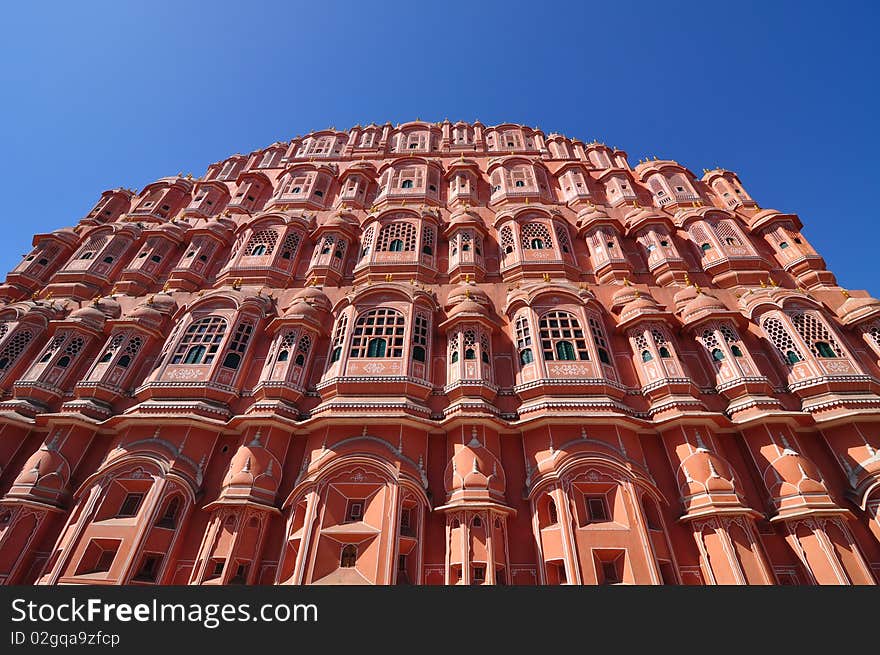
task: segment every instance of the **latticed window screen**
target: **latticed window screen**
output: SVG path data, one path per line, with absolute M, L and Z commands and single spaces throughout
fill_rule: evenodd
M 91 254 L 91 258 L 105 246 L 110 237 L 108 233 L 104 232 L 104 233 L 91 236 L 79 250 L 74 258 L 75 259 L 86 259 L 85 254 Z
M 334 252 L 334 257 L 341 259 L 344 257 L 345 250 L 347 246 L 347 241 L 340 238 L 337 242 L 336 248 Z
M 299 232 L 290 232 L 285 238 L 282 244 L 281 250 L 283 259 L 292 259 L 296 252 L 300 243 L 301 238 Z
M 295 345 L 298 334 L 298 330 L 289 330 L 284 332 L 281 339 L 278 343 L 278 353 L 276 361 L 281 362 L 289 361 L 290 352 Z
M 140 350 L 143 344 L 143 339 L 139 336 L 133 336 L 126 345 L 125 349 L 123 351 L 125 355 L 128 355 L 133 358 Z
M 9 340 L 0 352 L 0 371 L 4 370 L 14 363 L 26 348 L 33 338 L 33 333 L 28 329 L 21 329 L 12 335 Z
M 61 346 L 67 339 L 70 333 L 66 331 L 61 331 L 55 335 L 50 343 L 46 347 L 40 361 L 41 363 L 48 362 Z
M 374 231 L 374 227 L 370 226 L 366 231 L 363 236 L 362 243 L 361 258 L 369 254 L 372 244 L 373 237 Z
M 589 360 L 584 331 L 576 317 L 570 313 L 561 311 L 553 311 L 545 314 L 540 318 L 539 325 L 542 350 L 545 361 L 560 360 Z
M 276 230 L 270 229 L 266 229 L 258 232 L 251 236 L 245 248 L 245 256 L 263 256 L 270 255 L 274 250 L 278 240 L 278 234 Z
M 460 345 L 460 332 L 457 331 L 449 336 L 448 347 L 448 352 L 449 362 L 453 363 L 457 362 L 459 357 L 458 353 Z
M 545 224 L 537 222 L 531 222 L 523 225 L 521 229 L 521 240 L 523 248 L 536 250 L 543 249 L 552 249 L 553 246 L 549 231 Z
M 500 238 L 502 253 L 503 257 L 508 254 L 513 253 L 515 249 L 513 233 L 510 226 L 505 226 L 501 231 Z
M 726 342 L 731 344 L 740 341 L 739 336 L 731 326 L 727 324 L 722 324 L 720 327 L 720 331 Z
M 306 354 L 310 351 L 312 341 L 310 335 L 306 334 L 301 337 L 298 347 L 298 352 Z
M 254 324 L 247 321 L 242 321 L 237 327 L 231 341 L 226 355 L 223 361 L 223 366 L 230 368 L 238 368 L 253 332 Z
M 76 337 L 71 339 L 67 345 L 64 350 L 65 354 L 72 358 L 79 354 L 82 350 L 85 344 L 83 337 Z
M 105 363 L 110 361 L 122 345 L 128 334 L 124 332 L 113 336 L 99 361 L 101 363 Z
M 423 228 L 422 243 L 422 251 L 424 254 L 433 255 L 434 249 L 434 229 L 428 225 Z
M 9 329 L 9 322 L 7 321 L 2 321 L 4 322 L 0 322 L 0 339 L 1 339 L 8 333 Z
M 762 322 L 762 328 L 767 336 L 777 349 L 785 361 L 791 364 L 803 360 L 803 356 L 794 342 L 791 336 L 783 324 L 781 320 L 775 317 L 767 317 Z
M 488 364 L 490 361 L 491 351 L 490 340 L 488 336 L 484 331 L 480 335 L 481 358 L 483 362 Z
M 571 253 L 571 246 L 569 237 L 568 232 L 566 228 L 562 226 L 556 226 L 556 233 L 560 248 L 563 253 Z
M 714 232 L 723 244 L 736 247 L 744 247 L 744 242 L 739 232 L 729 220 L 717 221 L 713 226 Z
M 472 329 L 466 329 L 463 334 L 463 347 L 465 360 L 472 360 L 476 359 L 476 332 Z
M 194 322 L 184 333 L 171 359 L 171 364 L 211 364 L 214 360 L 227 329 L 227 322 L 224 318 L 216 316 L 209 316 Z
M 651 328 L 651 334 L 657 347 L 668 346 L 668 342 L 664 333 L 658 328 Z
M 689 228 L 689 232 L 692 238 L 697 245 L 697 246 L 701 246 L 707 243 L 711 245 L 709 238 L 705 230 L 701 226 L 697 225 L 694 225 Z
M 421 312 L 416 314 L 415 318 L 414 327 L 412 338 L 414 345 L 428 346 L 428 338 L 429 324 L 427 316 Z
M 388 224 L 382 227 L 380 231 L 376 248 L 377 252 L 392 251 L 414 251 L 416 244 L 416 228 L 412 223 L 401 221 Z
M 647 338 L 643 331 L 638 330 L 630 333 L 630 337 L 632 338 L 634 343 L 636 347 L 640 353 L 648 349 L 648 345 Z
M 322 255 L 327 254 L 331 252 L 336 238 L 332 235 L 325 235 L 323 239 L 319 244 L 315 251 L 315 257 Z
M 869 326 L 866 333 L 873 342 L 876 347 L 880 350 L 880 323 L 874 323 Z
M 517 348 L 520 349 L 530 347 L 532 343 L 528 322 L 526 316 L 521 316 L 517 318 L 515 325 L 515 332 L 517 343 Z
M 705 329 L 700 336 L 700 340 L 706 349 L 711 352 L 714 349 L 718 348 L 719 343 L 717 337 L 715 330 L 709 329 Z
M 798 333 L 816 357 L 845 357 L 844 353 L 823 321 L 813 312 L 798 312 L 790 315 L 791 321 Z
M 376 308 L 365 313 L 358 317 L 354 327 L 350 351 L 350 356 L 354 358 L 373 357 L 402 357 L 403 351 L 405 324 L 404 316 L 398 311 L 388 308 Z
M 348 314 L 342 314 L 339 319 L 334 332 L 331 348 L 331 363 L 339 360 L 342 353 L 342 349 L 345 337 L 348 320 Z
M 589 323 L 600 361 L 606 364 L 611 364 L 611 360 L 609 355 L 607 342 L 601 324 L 596 318 L 591 316 L 589 319 Z

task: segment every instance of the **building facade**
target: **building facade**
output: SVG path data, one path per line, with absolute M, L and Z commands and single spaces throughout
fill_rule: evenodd
M 435 585 L 680 584 L 876 584 L 880 574 L 880 300 L 841 288 L 806 238 L 798 215 L 759 207 L 733 171 L 707 169 L 700 178 L 674 161 L 651 158 L 632 166 L 623 151 L 519 125 L 419 121 L 316 132 L 211 165 L 203 176 L 164 177 L 141 190 L 109 189 L 76 225 L 33 237 L 33 247 L 0 288 L 0 581 L 7 584 L 430 584 Z

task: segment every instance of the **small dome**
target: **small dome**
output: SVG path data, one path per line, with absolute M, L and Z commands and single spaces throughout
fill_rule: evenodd
M 155 327 L 159 326 L 163 320 L 163 315 L 149 305 L 145 303 L 134 309 L 128 316 L 129 318 L 136 319 L 140 322 Z
M 849 296 L 846 301 L 835 311 L 844 323 L 848 323 L 853 320 L 865 317 L 873 314 L 880 313 L 880 301 L 872 297 L 858 298 Z
M 624 284 L 612 294 L 611 305 L 614 308 L 619 308 L 636 299 L 641 293 L 638 289 L 628 284 Z
M 801 494 L 827 494 L 827 490 L 821 480 L 821 476 L 815 465 L 807 458 L 786 446 L 778 457 L 770 463 L 772 471 L 766 474 L 768 486 L 774 494 L 779 497 Z
M 304 303 L 314 308 L 319 311 L 325 311 L 329 312 L 332 308 L 332 304 L 328 298 L 320 288 L 314 286 L 310 286 L 302 289 L 295 294 L 288 310 L 298 303 Z
M 356 220 L 348 215 L 345 214 L 335 213 L 323 223 L 323 227 L 335 227 L 346 231 L 350 231 L 354 229 L 358 229 L 359 226 Z
M 579 212 L 577 216 L 576 226 L 580 229 L 587 227 L 594 222 L 600 220 L 610 220 L 610 216 L 602 209 L 596 206 L 589 206 L 589 207 Z
M 455 212 L 450 218 L 448 222 L 448 226 L 461 225 L 476 226 L 479 228 L 484 226 L 484 223 L 481 217 L 475 212 L 462 209 Z
M 727 312 L 728 308 L 718 299 L 706 293 L 699 292 L 695 298 L 686 303 L 681 313 L 682 319 L 686 324 L 704 316 L 721 312 Z
M 53 447 L 44 445 L 29 458 L 16 478 L 15 485 L 34 486 L 57 491 L 63 490 L 69 479 L 70 468 L 64 457 Z
M 650 295 L 637 293 L 639 295 L 625 305 L 621 311 L 621 320 L 627 320 L 638 315 L 649 313 L 650 314 L 660 313 L 662 310 L 656 301 Z
M 492 302 L 483 290 L 475 284 L 471 283 L 465 283 L 457 286 L 450 292 L 446 299 L 446 308 L 450 309 L 456 305 L 470 301 L 472 303 L 482 305 L 487 309 L 492 306 Z
M 677 307 L 682 307 L 697 296 L 699 292 L 694 286 L 686 286 L 674 294 L 674 302 Z
M 467 445 L 456 443 L 454 454 L 446 469 L 444 477 L 444 487 L 450 498 L 463 494 L 469 498 L 490 497 L 503 498 L 506 486 L 506 480 L 503 468 L 498 458 L 474 437 Z
M 261 444 L 259 433 L 248 443 L 240 446 L 230 462 L 229 468 L 223 482 L 223 487 L 245 487 L 262 490 L 274 495 L 280 485 L 281 469 L 279 461 Z
M 735 477 L 731 467 L 728 462 L 705 447 L 699 440 L 698 446 L 691 455 L 685 458 L 679 470 L 679 487 L 684 495 L 691 495 L 701 493 L 735 492 Z

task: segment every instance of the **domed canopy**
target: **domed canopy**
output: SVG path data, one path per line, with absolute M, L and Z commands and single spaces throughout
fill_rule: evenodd
M 264 447 L 258 432 L 251 441 L 240 446 L 230 462 L 229 468 L 223 482 L 223 489 L 221 496 L 252 494 L 274 497 L 280 484 L 281 472 L 281 467 L 276 457 Z M 233 495 L 232 491 L 233 487 L 239 488 Z
M 291 307 L 298 303 L 304 303 L 320 311 L 321 310 L 329 312 L 332 307 L 330 301 L 324 292 L 318 287 L 310 286 L 302 289 L 295 294 L 290 306 Z
M 686 324 L 693 322 L 701 318 L 715 314 L 726 313 L 730 311 L 721 301 L 707 293 L 698 292 L 696 297 L 687 302 L 681 312 L 683 322 Z
M 679 471 L 679 486 L 682 494 L 686 496 L 700 493 L 735 492 L 735 479 L 732 469 L 727 461 L 707 449 L 700 441 L 698 446 L 691 455 L 684 459 Z
M 447 466 L 444 476 L 444 486 L 450 501 L 459 500 L 485 501 L 503 499 L 506 486 L 506 480 L 503 468 L 497 457 L 475 437 L 467 444 L 456 444 L 454 455 Z
M 836 311 L 843 323 L 848 324 L 870 317 L 880 315 L 880 300 L 872 297 L 858 298 L 849 296 L 846 300 Z

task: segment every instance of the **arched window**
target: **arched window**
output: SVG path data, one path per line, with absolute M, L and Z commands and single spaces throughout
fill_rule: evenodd
M 659 354 L 661 358 L 671 358 L 671 355 L 669 349 L 665 346 L 660 346 L 658 350 Z
M 252 334 L 253 330 L 253 324 L 246 322 L 241 322 L 238 326 L 233 337 L 226 355 L 223 361 L 223 366 L 232 369 L 238 369 Z
M 415 316 L 413 327 L 412 341 L 413 345 L 413 357 L 414 361 L 422 362 L 426 361 L 429 332 L 429 325 L 427 316 L 423 312 L 418 312 Z
M 641 353 L 641 358 L 643 362 L 647 362 L 653 360 L 653 357 L 651 353 L 647 350 L 643 350 Z
M 776 317 L 773 316 L 765 318 L 762 322 L 762 328 L 767 336 L 787 363 L 791 364 L 795 364 L 803 360 L 803 358 L 793 339 L 781 320 Z
M 589 323 L 598 355 L 600 361 L 607 365 L 611 365 L 611 360 L 609 355 L 607 342 L 604 335 L 604 331 L 599 321 L 593 317 L 589 317 Z
M 405 326 L 404 316 L 399 312 L 390 308 L 377 308 L 368 311 L 359 316 L 354 327 L 350 351 L 350 357 L 354 358 L 373 357 L 401 357 L 403 353 Z
M 330 362 L 333 363 L 340 360 L 347 326 L 348 318 L 348 314 L 341 314 L 334 333 L 331 351 Z
M 277 231 L 273 229 L 264 229 L 252 235 L 245 248 L 245 252 L 252 256 L 263 256 L 270 255 L 274 252 L 279 236 Z
M 517 180 L 515 183 L 515 187 L 523 187 L 525 186 L 525 182 L 522 180 Z
M 716 361 L 721 361 L 725 359 L 724 353 L 718 348 L 714 348 L 711 352 L 712 358 Z
M 705 252 L 711 249 L 711 245 L 708 243 L 704 243 L 700 245 L 701 250 Z
M 175 496 L 167 503 L 165 510 L 156 523 L 157 527 L 172 529 L 176 527 L 178 513 L 180 505 L 180 501 L 179 496 Z
M 540 318 L 539 325 L 541 344 L 545 361 L 562 360 L 589 360 L 585 334 L 576 317 L 571 313 L 560 311 L 553 311 L 545 314 Z
M 224 337 L 227 327 L 227 322 L 224 318 L 216 316 L 208 316 L 195 322 L 187 328 L 177 347 L 171 360 L 171 364 L 202 364 L 207 365 L 213 363 Z
M 523 365 L 533 362 L 533 354 L 531 349 L 532 341 L 528 321 L 525 316 L 520 316 L 516 319 L 515 326 L 515 334 L 520 363 Z
M 500 233 L 500 241 L 503 255 L 511 254 L 514 250 L 514 241 L 512 229 L 508 226 L 505 226 Z
M 407 179 L 402 182 L 401 187 L 401 188 L 406 189 L 411 189 L 415 186 L 413 180 Z
M 380 229 L 376 248 L 377 252 L 390 251 L 404 251 L 408 252 L 415 251 L 416 245 L 416 228 L 412 223 L 404 221 L 400 221 L 387 224 Z
M 521 238 L 524 249 L 534 250 L 547 249 L 552 249 L 553 245 L 549 230 L 545 224 L 538 222 L 531 222 L 523 225 L 521 229 Z
M 731 351 L 734 357 L 742 357 L 744 356 L 743 352 L 739 346 L 735 344 L 731 346 Z
M 811 351 L 816 357 L 827 358 L 837 358 L 846 356 L 829 329 L 815 311 L 793 313 L 790 317 L 795 329 Z
M 352 544 L 347 544 L 342 550 L 340 562 L 340 568 L 352 568 L 356 566 L 357 552 L 357 547 Z

